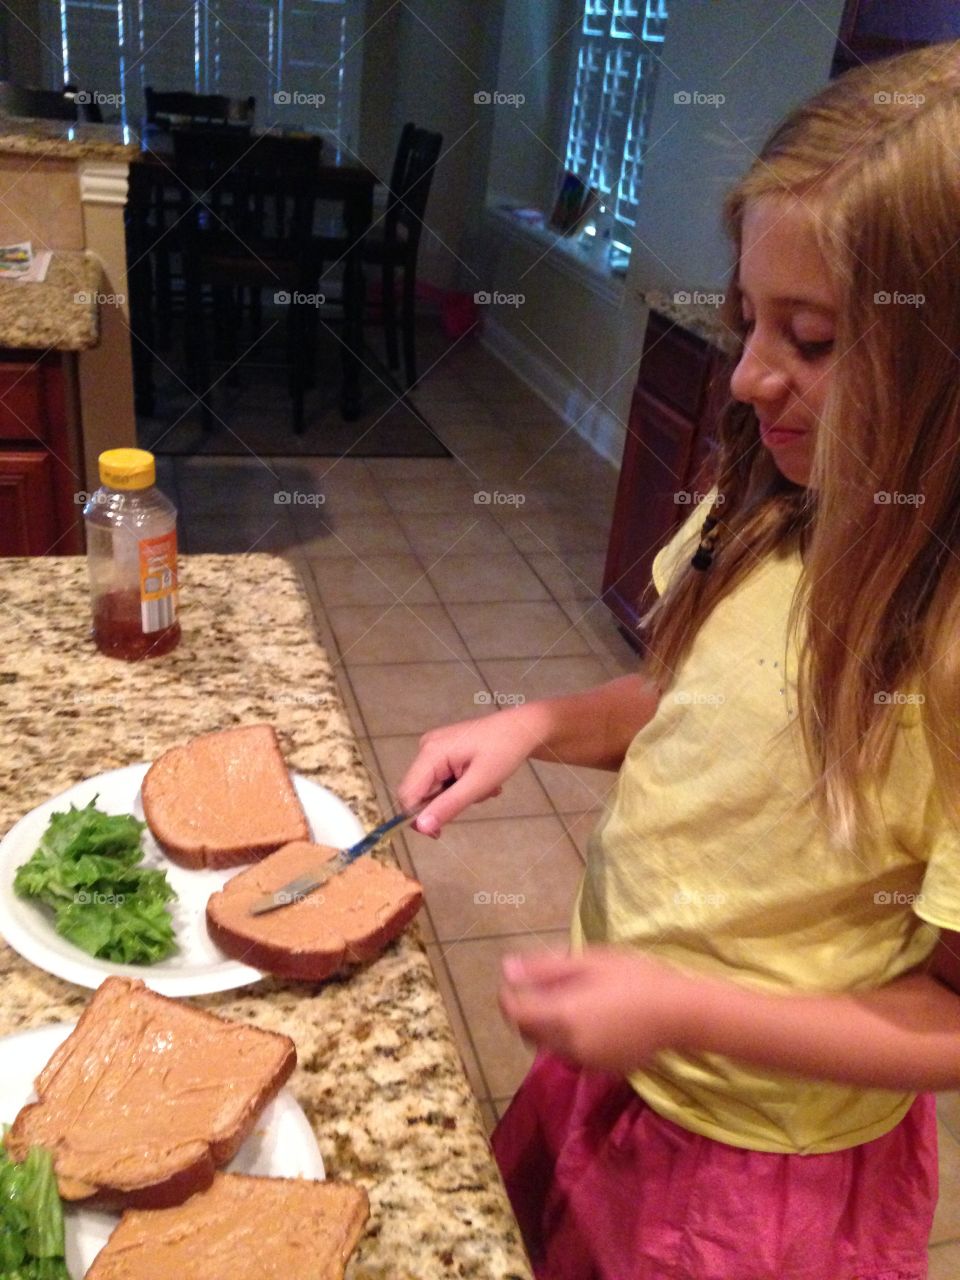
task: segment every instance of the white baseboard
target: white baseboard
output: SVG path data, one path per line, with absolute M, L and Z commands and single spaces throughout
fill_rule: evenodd
M 597 402 L 573 381 L 560 374 L 538 354 L 485 311 L 481 344 L 501 361 L 589 444 L 599 456 L 619 469 L 626 437 L 625 427 L 605 406 Z

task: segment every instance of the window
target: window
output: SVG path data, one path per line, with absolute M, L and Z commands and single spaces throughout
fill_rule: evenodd
M 667 20 L 667 0 L 584 0 L 584 14 L 578 45 L 575 80 L 569 121 L 565 165 L 585 183 L 596 189 L 613 218 L 611 264 L 629 257 L 632 230 L 637 221 L 640 188 L 659 62 L 658 51 L 664 40 Z
M 257 125 L 284 124 L 324 130 L 340 140 L 344 148 L 356 147 L 359 115 L 360 49 L 364 0 L 220 0 L 214 5 L 201 0 L 42 0 L 46 44 L 62 52 L 63 64 L 48 67 L 48 83 L 56 85 L 68 80 L 104 96 L 103 114 L 138 129 L 143 116 L 143 88 L 148 85 L 160 90 L 182 90 L 240 98 L 255 95 Z

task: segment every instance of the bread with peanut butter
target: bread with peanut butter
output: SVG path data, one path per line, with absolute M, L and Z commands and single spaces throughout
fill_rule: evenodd
M 300 841 L 288 844 L 260 862 L 232 877 L 220 891 L 211 895 L 206 910 L 207 928 L 212 939 L 227 955 L 275 975 L 318 982 L 351 965 L 369 962 L 400 933 L 419 910 L 422 900 L 422 886 L 396 869 L 366 854 L 335 875 L 321 887 L 281 909 L 255 916 L 249 913 L 253 903 L 336 856 L 336 849 Z
M 39 1100 L 21 1108 L 5 1140 L 13 1160 L 22 1160 L 33 1145 L 50 1149 L 61 1196 L 66 1201 L 108 1207 L 157 1207 L 177 1204 L 211 1184 L 216 1170 L 230 1162 L 265 1108 L 290 1076 L 296 1063 L 296 1047 L 287 1036 L 226 1019 L 150 991 L 141 980 L 110 976 L 97 989 L 72 1033 L 60 1046 L 34 1082 Z
M 176 863 L 190 868 L 235 866 L 260 858 L 293 840 L 310 839 L 309 825 L 285 764 L 274 727 L 263 723 L 204 734 L 159 756 L 145 775 L 141 790 L 144 815 L 152 834 Z
M 345 1183 L 262 1177 L 217 1173 L 211 1187 L 177 1207 L 151 1210 L 127 1210 L 86 1275 L 87 1280 L 209 1280 L 213 1277 L 231 1277 L 242 1280 L 340 1280 L 370 1213 L 365 1190 Z

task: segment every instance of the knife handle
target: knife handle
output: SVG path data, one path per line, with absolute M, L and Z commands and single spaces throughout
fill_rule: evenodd
M 451 776 L 432 794 L 411 809 L 402 811 L 383 822 L 355 845 L 341 852 L 340 859 L 344 865 L 348 865 L 356 859 L 368 852 L 393 830 L 412 821 L 436 798 L 458 780 Z

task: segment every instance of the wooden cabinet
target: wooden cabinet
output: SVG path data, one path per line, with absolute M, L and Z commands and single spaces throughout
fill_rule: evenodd
M 649 585 L 654 555 L 689 513 L 699 491 L 697 482 L 709 452 L 710 434 L 726 390 L 716 375 L 723 361 L 722 354 L 705 341 L 655 312 L 650 313 L 628 425 L 603 582 L 603 598 L 633 644 L 640 647 L 636 631 L 641 599 Z
M 0 556 L 11 556 L 78 553 L 83 550 L 81 504 L 76 500 L 83 487 L 75 434 L 71 426 L 63 356 L 56 352 L 44 353 L 0 349 Z

